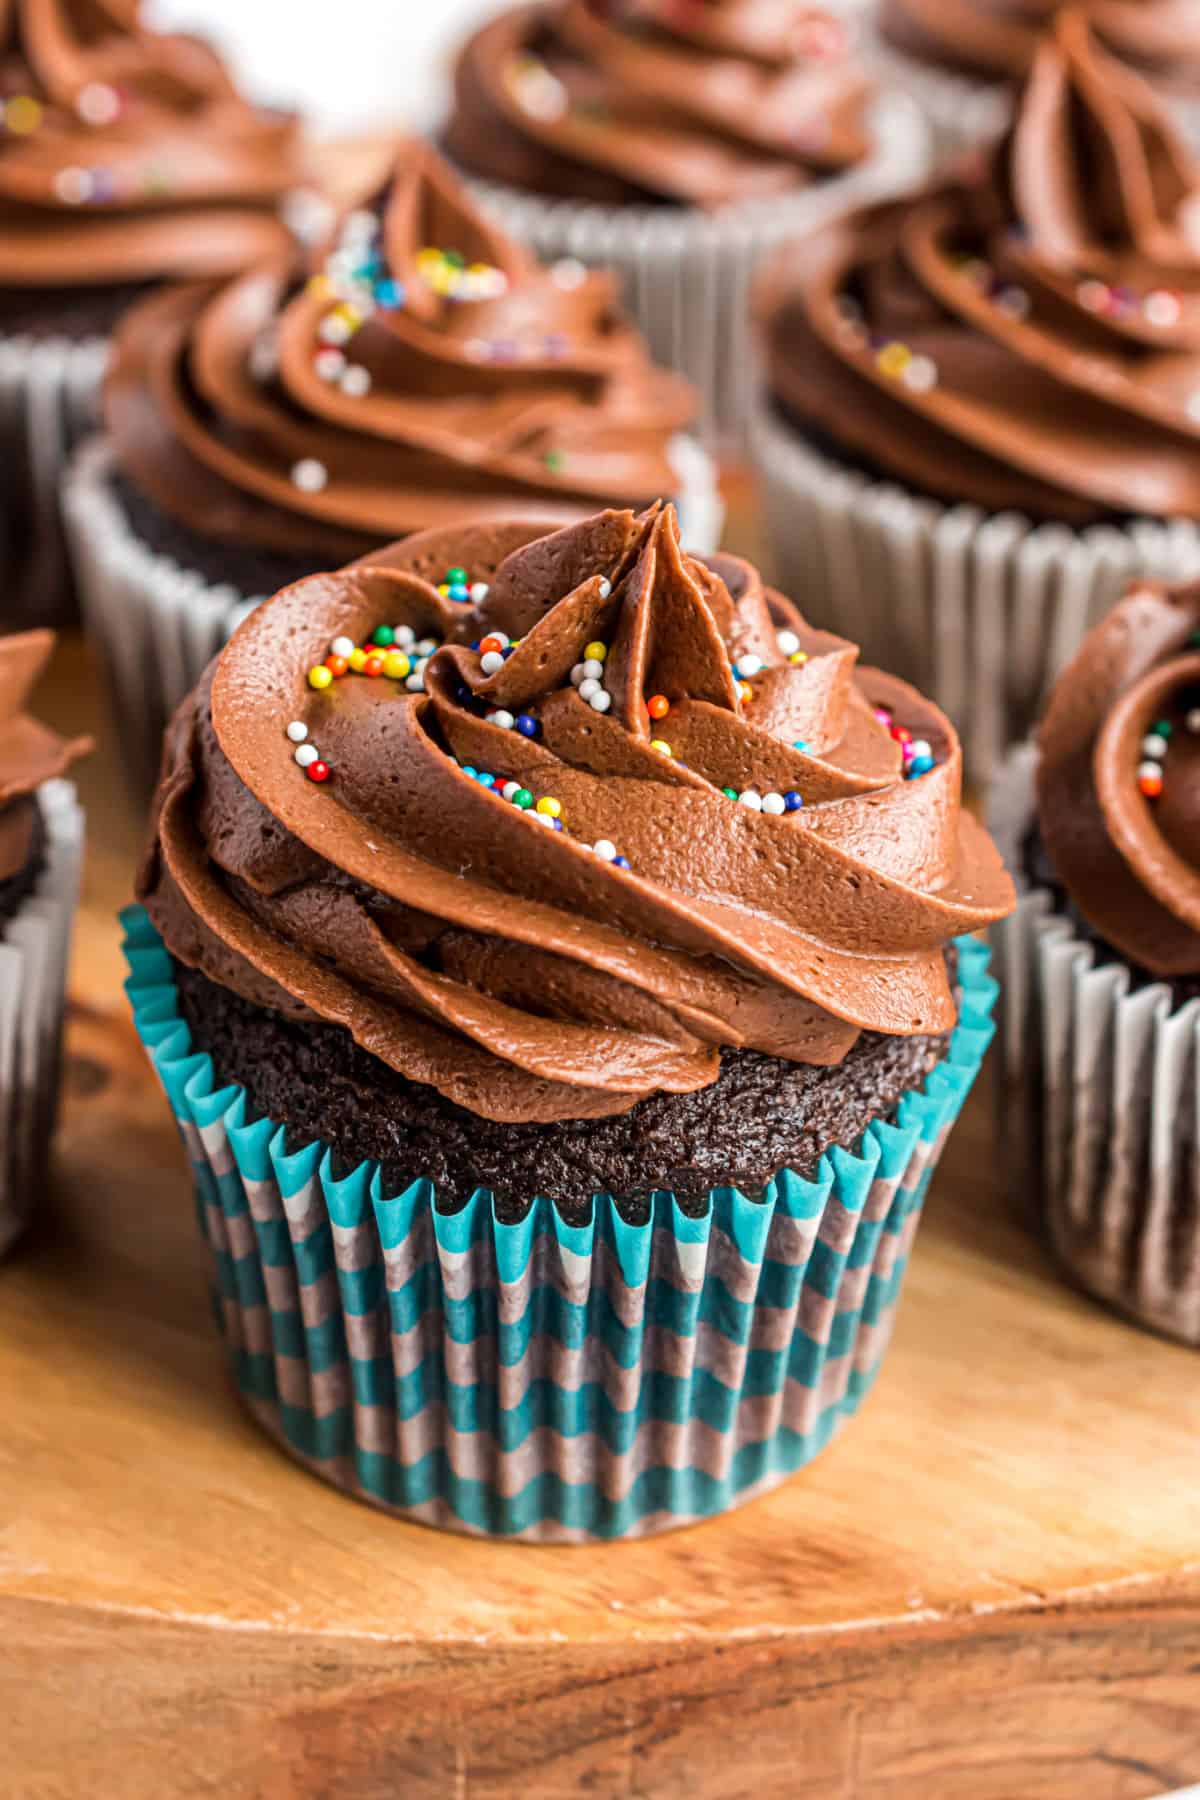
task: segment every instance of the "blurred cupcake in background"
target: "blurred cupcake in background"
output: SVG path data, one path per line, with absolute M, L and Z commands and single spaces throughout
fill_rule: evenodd
M 850 206 L 917 183 L 927 167 L 927 135 L 910 101 L 876 94 L 853 53 L 848 18 L 814 7 L 743 0 L 557 0 L 507 8 L 464 45 L 456 65 L 456 102 L 442 136 L 452 158 L 475 178 L 493 215 L 547 260 L 570 256 L 618 272 L 628 301 L 659 359 L 685 373 L 702 392 L 706 436 L 731 451 L 742 448 L 753 388 L 745 299 L 752 274 L 764 252 Z
M 300 577 L 370 552 L 404 534 L 459 518 L 500 519 L 535 515 L 551 524 L 581 518 L 609 499 L 642 507 L 663 491 L 677 496 L 689 545 L 713 549 L 721 526 L 711 463 L 685 435 L 696 401 L 684 380 L 653 367 L 642 341 L 617 310 L 612 279 L 569 262 L 547 270 L 483 219 L 437 154 L 420 144 L 406 148 L 392 181 L 370 204 L 349 213 L 311 275 L 286 256 L 226 283 L 190 284 L 153 296 L 132 313 L 120 333 L 106 396 L 106 439 L 85 449 L 68 486 L 67 505 L 85 607 L 111 668 L 122 740 L 142 781 L 153 778 L 166 719 L 251 603 Z
M 1013 91 L 1028 78 L 1041 37 L 1053 29 L 1063 0 L 876 0 L 871 61 L 915 94 L 932 122 L 940 151 L 955 151 L 1004 126 L 1011 108 Z M 1191 0 L 1091 0 L 1085 10 L 1103 48 L 1149 80 L 1169 104 L 1193 145 L 1200 139 L 1200 8 Z
M 1013 754 L 995 783 L 992 817 L 1022 891 L 1017 913 L 996 929 L 1003 986 L 1004 1142 L 1016 1192 L 1032 1200 L 1059 1260 L 1084 1287 L 1144 1324 L 1200 1347 L 1200 804 L 1200 586 L 1137 587 L 1094 628 L 1056 685 L 1034 747 Z
M 8 0 L 0 16 L 0 627 L 48 620 L 67 607 L 56 488 L 67 451 L 93 421 L 112 328 L 141 290 L 165 279 L 229 274 L 284 248 L 289 236 L 276 215 L 298 176 L 296 124 L 289 116 L 257 110 L 238 95 L 215 53 L 195 38 L 155 33 L 144 26 L 132 0 Z
M 868 1392 L 884 1353 L 930 1175 L 987 1047 L 994 990 L 975 931 L 1011 908 L 1012 886 L 988 837 L 961 807 L 961 753 L 946 718 L 906 685 L 857 664 L 855 646 L 814 629 L 745 562 L 686 555 L 672 507 L 606 512 L 547 537 L 532 523 L 451 526 L 390 547 L 375 563 L 300 582 L 251 614 L 171 722 L 140 899 L 126 919 L 134 1013 L 189 1147 L 227 1347 L 243 1398 L 269 1432 L 328 1481 L 396 1512 L 457 1529 L 543 1539 L 633 1536 L 712 1514 L 776 1484 L 816 1455 Z M 418 692 L 406 680 L 414 644 L 440 641 Z M 469 606 L 440 592 L 448 565 L 472 586 Z
M 26 711 L 26 703 L 52 652 L 54 639 L 47 630 L 0 637 L 0 1255 L 7 1251 L 27 1224 L 46 1186 L 48 1150 L 57 1110 L 65 986 L 71 926 L 77 901 L 84 823 L 72 785 L 62 777 L 91 746 L 86 739 L 67 740 L 35 722 Z
M 757 299 L 769 372 L 754 442 L 774 549 L 786 582 L 806 574 L 813 617 L 854 633 L 868 653 L 927 688 L 957 721 L 973 775 L 983 778 L 1007 745 L 1027 736 L 1053 676 L 1132 576 L 1184 577 L 1200 563 L 1200 173 L 1150 88 L 1099 48 L 1082 13 L 1070 12 L 1041 45 L 1012 129 L 972 176 L 933 188 L 914 200 L 859 212 L 782 258 L 766 275 Z

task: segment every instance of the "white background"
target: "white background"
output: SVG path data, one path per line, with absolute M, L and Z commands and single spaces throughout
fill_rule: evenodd
M 321 132 L 348 133 L 401 123 L 426 128 L 444 113 L 449 59 L 455 45 L 475 21 L 499 9 L 497 0 L 287 0 L 150 0 L 146 10 L 152 24 L 201 30 L 225 53 L 249 93 L 262 100 L 300 107 Z

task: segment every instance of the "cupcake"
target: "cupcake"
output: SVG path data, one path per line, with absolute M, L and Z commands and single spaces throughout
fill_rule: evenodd
M 133 1010 L 190 1150 L 228 1351 L 246 1404 L 271 1434 L 328 1481 L 397 1513 L 463 1530 L 535 1538 L 626 1537 L 709 1515 L 774 1484 L 816 1454 L 865 1393 L 879 1367 L 929 1175 L 990 1035 L 986 949 L 967 935 L 1009 909 L 1013 889 L 986 834 L 960 808 L 960 751 L 949 721 L 905 684 L 857 666 L 854 646 L 810 627 L 747 563 L 685 554 L 673 508 L 609 511 L 551 534 L 521 522 L 444 528 L 401 542 L 366 564 L 300 582 L 251 614 L 171 723 L 137 907 L 126 916 Z M 416 694 L 405 673 L 422 641 L 440 642 Z M 472 584 L 469 609 L 439 591 L 448 565 Z
M 580 520 L 610 500 L 643 507 L 663 491 L 678 495 L 689 545 L 714 548 L 722 517 L 709 459 L 685 434 L 696 402 L 681 378 L 658 369 L 616 307 L 612 280 L 569 263 L 547 270 L 483 219 L 447 167 L 425 146 L 413 145 L 373 204 L 349 211 L 311 275 L 286 256 L 223 284 L 192 284 L 155 295 L 134 310 L 120 332 L 106 395 L 107 438 L 83 451 L 68 487 L 67 508 L 85 605 L 112 675 L 122 740 L 135 776 L 150 787 L 166 721 L 250 604 L 294 580 L 381 548 L 399 536 L 466 518 Z
M 1200 194 L 1198 172 L 1149 88 L 1098 48 L 1081 14 L 1067 13 L 1040 49 L 1013 128 L 973 179 L 935 187 L 914 201 L 863 211 L 783 259 L 766 275 L 758 300 L 769 374 L 754 445 L 775 549 L 785 580 L 807 574 L 816 618 L 854 633 L 867 652 L 931 691 L 959 725 L 972 775 L 983 778 L 1006 746 L 1027 736 L 1053 676 L 1133 576 L 1183 578 L 1200 564 L 1200 255 L 1193 217 Z
M 86 739 L 65 740 L 36 722 L 25 712 L 27 698 L 53 650 L 52 634 L 36 631 L 0 638 L 0 1255 L 7 1251 L 28 1222 L 37 1197 L 44 1191 L 48 1149 L 56 1113 L 65 983 L 71 925 L 77 897 L 83 834 L 82 816 L 72 786 L 62 777 L 91 746 Z
M 736 452 L 742 450 L 753 390 L 745 293 L 763 253 L 850 206 L 917 183 L 927 167 L 927 140 L 919 116 L 905 96 L 878 97 L 853 55 L 846 20 L 817 8 L 730 3 L 690 7 L 663 0 L 557 0 L 507 8 L 468 41 L 457 58 L 456 99 L 443 139 L 452 157 L 483 185 L 480 192 L 496 218 L 548 260 L 567 257 L 615 269 L 657 356 L 689 377 L 703 393 L 705 436 Z
M 1022 888 L 1018 911 L 997 931 L 1004 986 L 1005 1099 L 1008 1116 L 1029 1121 L 1029 1158 L 1013 1171 L 1020 1190 L 1033 1198 L 1054 1250 L 1068 1272 L 1086 1289 L 1145 1325 L 1200 1347 L 1200 923 L 1200 586 L 1134 588 L 1089 635 L 1056 684 L 1034 747 L 1013 754 L 997 780 L 992 808 Z
M 1014 86 L 1024 82 L 1033 65 L 1040 39 L 1051 30 L 1063 7 L 1060 0 L 877 0 L 875 50 L 885 72 L 914 93 L 933 122 L 940 147 L 957 149 L 1004 125 Z M 1176 111 L 1193 142 L 1200 133 L 1200 11 L 1186 0 L 1092 0 L 1086 10 L 1103 47 L 1149 80 Z
M 0 453 L 5 471 L 0 506 L 0 628 L 47 621 L 68 610 L 69 594 L 57 506 L 57 481 L 68 452 L 93 422 L 112 329 L 138 293 L 166 278 L 206 278 L 233 272 L 284 247 L 288 238 L 276 211 L 298 174 L 296 127 L 291 117 L 257 110 L 240 98 L 213 52 L 195 38 L 154 33 L 141 24 L 134 5 L 108 0 L 83 8 L 55 0 L 12 0 L 0 12 Z

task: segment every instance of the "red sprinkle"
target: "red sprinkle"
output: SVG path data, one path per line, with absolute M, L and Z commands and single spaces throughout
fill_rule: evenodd
M 311 782 L 324 783 L 329 777 L 331 772 L 329 766 L 322 760 L 318 760 L 307 766 L 306 773 Z
M 896 741 L 902 743 L 907 743 L 912 741 L 912 734 L 910 730 L 905 727 L 898 725 L 892 725 L 890 728 L 890 735 Z
M 502 653 L 506 646 L 495 635 L 488 635 L 480 643 L 479 649 L 481 655 L 491 652 Z
M 647 701 L 647 710 L 650 716 L 655 719 L 661 719 L 667 716 L 670 710 L 670 703 L 667 697 L 657 693 Z
M 1138 778 L 1138 786 L 1141 793 L 1148 798 L 1157 798 L 1161 796 L 1163 789 L 1163 780 L 1162 775 L 1144 775 Z
M 366 659 L 363 670 L 364 674 L 370 677 L 378 677 L 383 673 L 384 663 L 384 658 L 376 654 L 369 654 Z
M 325 665 L 336 678 L 340 678 L 346 674 L 348 666 L 347 658 L 331 653 L 325 660 Z

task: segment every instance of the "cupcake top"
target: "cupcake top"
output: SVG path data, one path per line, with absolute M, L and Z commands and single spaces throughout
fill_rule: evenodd
M 845 24 L 828 13 L 793 0 L 553 0 L 508 8 L 467 42 L 457 63 L 455 106 L 445 134 L 448 149 L 460 164 L 479 176 L 542 194 L 611 205 L 658 204 L 714 209 L 730 203 L 788 192 L 863 161 L 867 154 L 869 83 L 850 56 Z
M 535 524 L 482 525 L 422 534 L 348 570 L 299 582 L 250 616 L 171 724 L 141 896 L 174 956 L 259 1006 L 343 1025 L 369 1054 L 480 1116 L 511 1122 L 619 1115 L 653 1092 L 693 1092 L 716 1080 L 722 1048 L 744 1046 L 799 1063 L 838 1064 L 863 1030 L 903 1036 L 948 1030 L 957 1014 L 943 953 L 949 941 L 1008 912 L 1013 890 L 990 839 L 960 806 L 961 754 L 951 724 L 912 688 L 858 664 L 855 646 L 812 628 L 743 561 L 685 555 L 672 507 L 610 512 L 548 536 Z
M 0 287 L 69 289 L 232 272 L 285 246 L 287 233 L 274 215 L 284 194 L 297 178 L 297 127 L 292 117 L 258 110 L 239 96 L 214 52 L 196 38 L 156 33 L 142 25 L 136 0 L 8 0 L 0 9 Z
M 881 0 L 879 16 L 881 35 L 903 52 L 957 71 L 995 81 L 1019 81 L 1031 70 L 1041 37 L 1063 9 L 1061 0 Z M 1161 85 L 1184 92 L 1200 92 L 1200 10 L 1193 0 L 1089 0 L 1086 11 L 1102 46 Z
M 862 464 L 937 497 L 1073 523 L 1124 515 L 1194 515 L 1200 508 L 1200 173 L 1146 83 L 1099 50 L 1082 13 L 1070 12 L 1040 46 L 1012 128 L 976 173 L 910 200 L 858 213 L 775 265 L 759 294 L 774 400 L 801 427 L 815 428 Z
M 1137 965 L 1162 978 L 1200 975 L 1200 584 L 1176 589 L 1145 585 L 1132 590 L 1087 637 L 1078 655 L 1060 677 L 1038 737 L 1037 804 L 1040 833 L 1056 877 L 1090 927 Z
M 639 506 L 680 486 L 671 458 L 672 441 L 693 416 L 693 392 L 679 377 L 653 368 L 642 340 L 617 310 L 613 280 L 570 261 L 548 270 L 484 220 L 448 169 L 429 149 L 407 147 L 393 180 L 372 205 L 350 212 L 311 278 L 286 257 L 260 266 L 226 285 L 192 285 L 153 295 L 132 311 L 118 335 L 105 412 L 119 464 L 134 484 L 165 512 L 203 535 L 242 544 L 347 558 L 408 532 L 468 517 L 579 519 L 610 498 Z
M 37 841 L 39 815 L 32 798 L 39 786 L 62 775 L 92 747 L 88 738 L 65 739 L 33 719 L 26 710 L 29 695 L 45 668 L 54 647 L 53 633 L 41 630 L 0 638 L 0 885 L 19 875 L 25 868 Z

